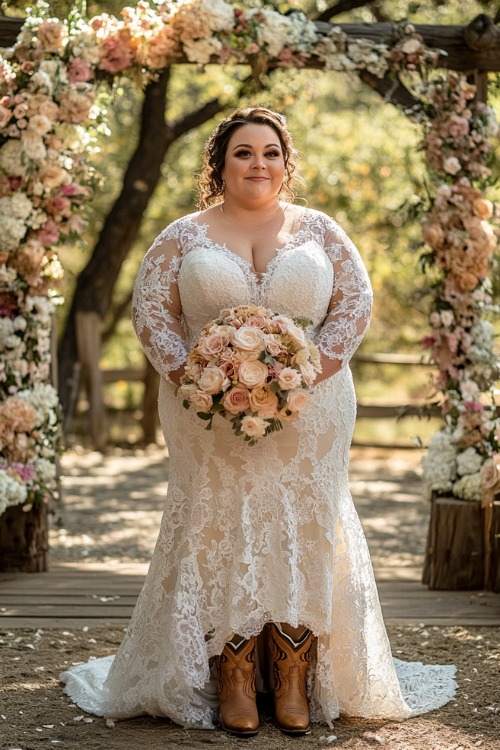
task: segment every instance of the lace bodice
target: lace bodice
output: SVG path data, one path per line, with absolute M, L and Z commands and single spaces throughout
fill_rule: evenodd
M 143 260 L 135 286 L 133 306 L 133 323 L 149 359 L 163 377 L 183 364 L 190 349 L 197 341 L 201 328 L 209 321 L 217 317 L 221 309 L 242 304 L 259 304 L 285 315 L 305 317 L 313 321 L 310 334 L 322 352 L 329 358 L 348 362 L 357 348 L 368 325 L 371 307 L 371 287 L 358 251 L 338 224 L 321 212 L 304 208 L 299 227 L 276 253 L 263 274 L 257 275 L 247 261 L 224 245 L 218 244 L 209 237 L 207 224 L 202 223 L 200 213 L 190 214 L 170 224 L 156 239 Z

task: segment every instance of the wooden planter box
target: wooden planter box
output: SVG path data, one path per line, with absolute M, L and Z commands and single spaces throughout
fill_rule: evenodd
M 0 571 L 41 572 L 48 570 L 48 507 L 45 503 L 34 507 L 25 513 L 20 505 L 9 508 L 0 516 Z
M 445 590 L 471 590 L 488 588 L 494 591 L 500 591 L 500 538 L 495 538 L 500 532 L 500 502 L 495 502 L 492 509 L 493 519 L 489 525 L 486 512 L 479 502 L 470 502 L 451 497 L 433 497 L 431 501 L 431 512 L 422 580 L 430 589 Z

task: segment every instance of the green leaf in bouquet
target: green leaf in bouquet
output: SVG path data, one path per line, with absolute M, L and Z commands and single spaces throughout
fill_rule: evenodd
M 213 417 L 213 414 L 202 412 L 196 412 L 197 415 L 200 419 L 208 421 L 209 420 L 211 421 Z
M 189 409 L 191 404 L 190 403 L 187 399 L 184 399 L 182 403 L 183 403 L 183 407 L 186 409 Z
M 269 389 L 274 393 L 279 393 L 281 389 L 281 388 L 278 382 L 276 381 L 272 381 L 269 385 Z
M 308 327 L 313 325 L 313 320 L 305 317 L 295 317 L 293 319 L 296 324 L 304 329 Z

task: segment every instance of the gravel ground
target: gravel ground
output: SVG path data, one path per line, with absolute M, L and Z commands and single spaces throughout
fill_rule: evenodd
M 84 714 L 63 695 L 57 675 L 69 666 L 88 659 L 114 653 L 123 636 L 123 628 L 102 626 L 68 630 L 34 630 L 20 629 L 0 631 L 0 750 L 42 750 L 59 746 L 65 750 L 138 750 L 147 744 L 148 750 L 222 748 L 241 746 L 242 741 L 217 732 L 184 730 L 165 720 L 145 717 L 114 723 Z M 493 627 L 426 627 L 423 623 L 412 625 L 389 625 L 388 630 L 394 654 L 407 660 L 457 664 L 457 698 L 440 710 L 403 722 L 380 722 L 342 718 L 332 728 L 317 725 L 308 737 L 292 739 L 284 736 L 273 726 L 270 714 L 263 706 L 261 734 L 242 743 L 251 750 L 271 750 L 340 747 L 351 750 L 366 750 L 384 746 L 393 750 L 500 750 L 500 630 Z M 51 537 L 51 559 L 58 562 L 83 560 L 105 564 L 114 560 L 148 562 L 154 545 L 167 486 L 168 459 L 164 449 L 152 448 L 141 451 L 114 451 L 106 455 L 73 450 L 63 458 L 65 505 L 57 511 Z M 421 498 L 418 451 L 383 452 L 356 448 L 352 454 L 351 487 L 366 532 L 376 570 L 413 574 L 421 568 L 429 508 Z

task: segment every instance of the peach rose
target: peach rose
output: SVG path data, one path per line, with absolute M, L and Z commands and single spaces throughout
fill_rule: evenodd
M 9 423 L 11 429 L 16 432 L 30 432 L 36 426 L 37 418 L 37 412 L 33 405 L 19 397 L 14 396 L 7 399 L 4 403 L 0 415 L 5 421 Z
M 35 114 L 30 118 L 28 126 L 28 131 L 32 133 L 37 136 L 43 136 L 51 130 L 53 124 L 51 120 L 45 116 L 40 114 Z
M 278 378 L 278 382 L 283 390 L 288 390 L 297 387 L 301 385 L 301 377 L 299 372 L 295 369 L 289 367 L 285 367 L 280 371 Z
M 482 466 L 480 470 L 480 474 L 481 486 L 486 490 L 494 490 L 500 486 L 500 454 L 495 454 L 492 458 L 488 459 Z
M 59 166 L 51 164 L 47 164 L 41 168 L 39 172 L 39 179 L 43 185 L 49 188 L 59 187 L 65 180 L 68 173 Z
M 247 389 L 241 386 L 235 386 L 225 392 L 221 402 L 225 409 L 230 413 L 234 415 L 247 411 L 250 408 L 249 393 Z
M 491 201 L 482 198 L 478 198 L 473 201 L 473 210 L 476 216 L 483 220 L 491 218 L 493 211 L 493 205 Z
M 467 272 L 462 275 L 456 278 L 456 285 L 460 292 L 469 292 L 474 290 L 478 283 L 478 279 L 476 275 L 472 273 Z
M 261 418 L 273 418 L 278 410 L 278 400 L 277 396 L 269 387 L 264 385 L 258 388 L 254 388 L 250 393 L 249 398 L 251 408 L 258 413 Z
M 251 416 L 247 416 L 242 419 L 241 428 L 244 433 L 250 437 L 255 438 L 264 437 L 267 427 L 266 422 L 262 419 L 258 417 Z
M 308 362 L 304 364 L 299 366 L 300 372 L 302 379 L 306 385 L 311 386 L 314 382 L 317 376 L 317 372 L 311 363 Z
M 265 348 L 264 341 L 264 335 L 261 329 L 248 326 L 243 326 L 233 333 L 233 345 L 241 350 L 253 353 L 260 353 Z
M 48 100 L 41 102 L 38 112 L 41 115 L 52 121 L 56 121 L 59 111 L 59 106 L 55 102 Z
M 275 334 L 266 334 L 264 338 L 265 342 L 265 347 L 268 352 L 272 357 L 276 357 L 282 354 L 286 351 L 278 339 Z
M 60 110 L 59 117 L 61 121 L 78 124 L 84 122 L 88 117 L 91 106 L 93 101 L 93 97 L 81 95 L 75 92 L 71 92 L 62 99 L 60 106 Z
M 434 222 L 425 222 L 422 227 L 422 233 L 424 241 L 432 247 L 438 247 L 443 244 L 445 237 L 444 232 L 441 226 Z
M 299 412 L 303 410 L 309 402 L 309 395 L 305 390 L 301 389 L 290 390 L 287 396 L 287 408 L 292 412 Z
M 204 413 L 208 413 L 213 405 L 213 401 L 212 396 L 206 393 L 199 391 L 197 391 L 191 395 L 189 399 L 191 404 L 195 406 L 197 410 Z
M 227 346 L 230 340 L 230 335 L 227 333 L 214 332 L 206 337 L 198 344 L 197 349 L 200 354 L 207 359 L 210 359 L 220 354 Z
M 238 372 L 238 379 L 242 384 L 251 388 L 256 388 L 264 385 L 268 375 L 268 366 L 259 360 L 246 360 L 241 363 Z
M 217 367 L 209 366 L 203 371 L 198 381 L 198 387 L 207 394 L 216 394 L 228 388 L 229 384 L 229 380 L 227 379 L 223 370 Z

